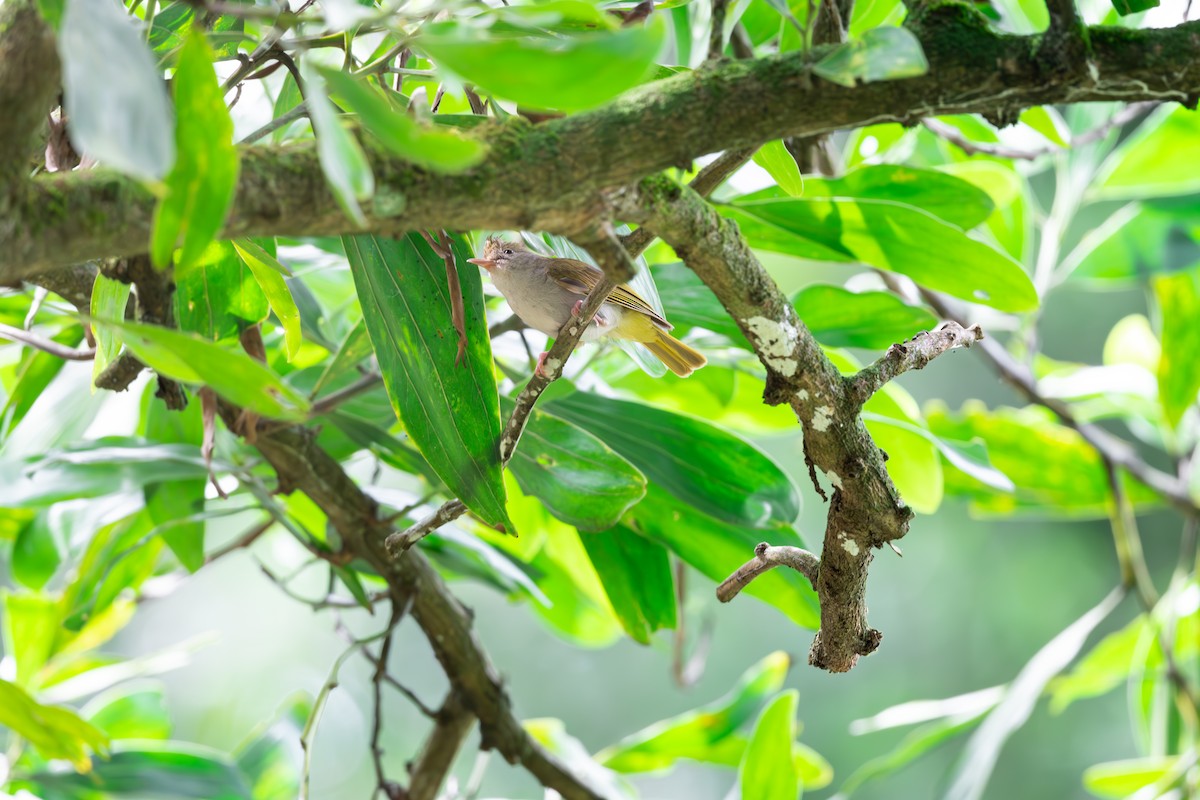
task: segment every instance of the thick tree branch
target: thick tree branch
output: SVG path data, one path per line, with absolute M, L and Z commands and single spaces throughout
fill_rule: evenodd
M 4 109 L 0 116 L 0 194 L 7 194 L 13 183 L 29 172 L 31 156 L 41 149 L 34 144 L 34 137 L 51 111 L 60 86 L 59 64 L 54 33 L 43 21 L 34 0 L 9 0 L 0 9 L 0 109 Z M 5 233 L 6 223 L 0 218 L 0 239 Z
M 812 77 L 808 65 L 825 50 L 724 63 L 639 87 L 603 108 L 535 125 L 518 118 L 483 125 L 479 134 L 490 146 L 489 158 L 469 172 L 456 176 L 436 175 L 402 162 L 367 143 L 376 175 L 377 194 L 365 207 L 368 230 L 385 235 L 426 228 L 471 229 L 542 229 L 570 234 L 582 229 L 594 211 L 590 202 L 596 191 L 626 184 L 707 153 L 755 146 L 783 136 L 807 136 L 881 122 L 911 123 L 940 114 L 979 113 L 1004 121 L 1029 105 L 1103 100 L 1195 102 L 1200 90 L 1200 60 L 1191 57 L 1200 45 L 1200 21 L 1157 30 L 1091 28 L 1089 58 L 1067 73 L 1054 55 L 1039 51 L 1040 38 L 997 34 L 969 6 L 948 3 L 922 8 L 908 23 L 921 39 L 931 68 L 925 76 L 846 88 Z M 141 251 L 148 239 L 155 198 L 136 182 L 100 169 L 39 177 L 0 225 L 0 282 L 103 255 Z M 222 236 L 341 234 L 353 228 L 327 188 L 312 141 L 282 146 L 245 148 L 237 197 Z
M 483 748 L 497 750 L 511 763 L 520 763 L 544 785 L 571 800 L 596 800 L 603 796 L 546 751 L 530 737 L 514 714 L 497 672 L 473 632 L 470 613 L 459 602 L 418 548 L 394 561 L 383 546 L 388 527 L 379 521 L 379 508 L 316 442 L 314 433 L 299 426 L 276 430 L 261 430 L 254 444 L 278 473 L 281 487 L 303 491 L 322 509 L 353 555 L 362 559 L 387 580 L 395 603 L 411 604 L 411 615 L 424 631 L 451 684 L 459 690 L 466 706 L 480 721 Z M 222 414 L 228 424 L 236 424 L 238 410 L 224 405 Z
M 409 767 L 410 780 L 406 800 L 434 800 L 459 751 L 474 725 L 475 719 L 459 695 L 452 690 L 436 715 L 434 728 L 416 759 Z
M 877 647 L 882 634 L 867 626 L 865 596 L 867 570 L 875 549 L 905 535 L 912 515 L 889 478 L 881 451 L 873 443 L 859 415 L 860 402 L 796 314 L 793 307 L 759 263 L 733 222 L 723 218 L 697 194 L 663 177 L 647 179 L 623 197 L 625 216 L 656 231 L 713 291 L 742 330 L 767 371 L 766 403 L 791 405 L 804 430 L 806 453 L 834 484 L 816 587 L 821 602 L 821 626 L 810 652 L 810 664 L 832 671 L 846 671 Z

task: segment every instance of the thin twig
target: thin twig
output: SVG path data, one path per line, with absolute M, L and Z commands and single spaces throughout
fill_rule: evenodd
M 362 377 L 353 383 L 341 389 L 327 395 L 312 403 L 309 414 L 309 418 L 315 418 L 330 412 L 343 403 L 373 389 L 381 384 L 383 379 L 379 373 L 372 373 Z
M 750 160 L 757 148 L 746 148 L 726 151 L 702 168 L 688 185 L 698 194 L 706 197 Z M 631 257 L 635 259 L 655 240 L 656 234 L 651 230 L 643 226 L 622 237 L 622 242 Z
M 391 629 L 390 625 L 382 631 L 367 638 L 355 640 L 335 661 L 325 682 L 319 691 L 300 737 L 303 756 L 300 790 L 299 794 L 300 800 L 308 800 L 313 744 L 317 728 L 329 695 L 338 684 L 338 674 L 343 664 L 359 649 L 388 635 Z
M 393 558 L 397 558 L 423 538 L 447 523 L 456 519 L 466 512 L 466 505 L 456 498 L 445 502 L 433 513 L 403 531 L 390 534 L 385 541 L 385 546 Z
M 756 578 L 778 566 L 786 566 L 799 571 L 816 588 L 820 562 L 814 554 L 793 546 L 772 546 L 764 542 L 756 546 L 754 559 L 748 561 L 718 586 L 716 593 L 719 600 L 724 603 L 728 603 Z
M 251 144 L 258 141 L 266 136 L 298 119 L 307 116 L 308 112 L 306 104 L 303 102 L 244 137 L 238 144 Z
M 1185 485 L 1174 476 L 1153 467 L 1140 457 L 1131 445 L 1093 424 L 1079 421 L 1066 402 L 1043 395 L 1038 388 L 1035 376 L 993 339 L 984 339 L 979 344 L 978 350 L 998 374 L 1031 402 L 1044 407 L 1053 412 L 1063 424 L 1077 431 L 1102 458 L 1124 469 L 1174 506 L 1190 516 L 1200 515 L 1200 509 Z M 920 288 L 921 298 L 938 316 L 963 322 L 965 314 L 941 295 Z
M 1048 144 L 1041 147 L 1026 149 L 1012 147 L 1000 143 L 972 141 L 954 127 L 937 119 L 922 119 L 922 125 L 937 136 L 951 143 L 968 155 L 984 154 L 1014 160 L 1034 160 L 1043 156 L 1063 152 L 1065 148 L 1055 144 Z M 1078 148 L 1102 139 L 1111 131 L 1133 120 L 1158 104 L 1151 102 L 1129 104 L 1103 123 L 1070 139 L 1069 148 Z
M 373 696 L 373 709 L 370 748 L 377 781 L 377 789 L 382 790 L 388 799 L 402 797 L 399 786 L 387 779 L 383 766 L 383 750 L 380 744 L 382 729 L 382 685 L 387 674 L 387 667 L 396 628 L 407 610 L 395 601 L 391 606 L 391 613 L 387 629 L 381 645 L 379 657 L 375 662 L 375 669 L 372 680 Z
M 985 337 L 982 330 L 978 324 L 965 328 L 955 321 L 947 321 L 933 331 L 920 332 L 907 342 L 892 345 L 880 359 L 846 379 L 848 399 L 860 406 L 868 400 L 888 382 L 907 371 L 922 369 L 941 354 L 957 348 L 968 348 Z
M 65 360 L 74 361 L 85 361 L 94 360 L 96 353 L 96 347 L 77 349 L 66 346 L 11 325 L 0 323 L 0 337 L 24 344 L 28 346 Z

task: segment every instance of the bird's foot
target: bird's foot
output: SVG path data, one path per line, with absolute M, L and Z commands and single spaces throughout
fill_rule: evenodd
M 572 317 L 579 317 L 581 313 L 584 302 L 583 300 L 578 300 L 574 305 L 572 309 Z M 597 313 L 593 318 L 593 323 L 599 327 L 604 327 L 608 324 L 607 320 Z
M 544 351 L 538 356 L 537 365 L 535 369 L 535 374 L 540 377 L 544 378 L 549 377 L 545 371 L 545 363 L 548 353 L 549 352 Z

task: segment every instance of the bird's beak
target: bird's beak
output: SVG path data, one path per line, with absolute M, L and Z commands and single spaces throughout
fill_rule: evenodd
M 473 258 L 467 260 L 469 263 L 477 265 L 489 271 L 495 267 L 495 261 L 482 258 Z

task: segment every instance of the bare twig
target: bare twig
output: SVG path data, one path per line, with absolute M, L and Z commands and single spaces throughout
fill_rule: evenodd
M 95 359 L 96 351 L 94 347 L 78 349 L 66 346 L 52 340 L 14 326 L 0 323 L 0 338 L 7 339 L 24 344 L 30 347 L 68 361 L 88 361 Z
M 1107 461 L 1127 471 L 1171 504 L 1189 516 L 1200 515 L 1200 508 L 1192 497 L 1186 485 L 1177 478 L 1152 466 L 1142 459 L 1131 445 L 1095 425 L 1077 420 L 1068 404 L 1058 399 L 1045 396 L 1039 390 L 1035 376 L 998 343 L 991 339 L 983 339 L 977 348 L 998 374 L 1031 402 L 1049 409 L 1066 425 L 1075 430 Z M 942 296 L 922 289 L 921 297 L 939 316 L 964 322 L 964 312 Z
M 242 139 L 239 144 L 252 144 L 281 128 L 300 118 L 307 116 L 308 112 L 306 104 L 302 102 L 290 110 L 268 122 Z
M 313 402 L 310 408 L 309 417 L 314 418 L 324 415 L 335 409 L 343 403 L 373 389 L 382 384 L 382 375 L 375 373 L 371 373 L 360 378 L 354 382 Z
M 757 148 L 742 148 L 744 149 L 726 151 L 702 168 L 690 182 L 689 187 L 703 197 L 707 197 L 719 186 L 750 160 Z M 657 238 L 653 231 L 643 226 L 622 237 L 622 241 L 631 258 L 636 258 Z
M 792 546 L 772 546 L 764 542 L 756 546 L 754 559 L 748 561 L 718 586 L 716 593 L 719 600 L 724 603 L 728 603 L 756 578 L 778 566 L 787 566 L 800 572 L 816 588 L 820 564 L 819 559 L 813 554 L 803 549 Z
M 385 545 L 388 551 L 396 559 L 423 538 L 447 523 L 456 519 L 466 512 L 467 506 L 458 499 L 452 499 L 442 504 L 435 512 L 401 532 L 392 533 L 386 538 Z
M 729 0 L 712 0 L 711 7 L 711 23 L 708 53 L 708 60 L 716 60 L 722 57 L 725 49 L 724 26 Z
M 383 751 L 380 741 L 382 730 L 382 686 L 385 681 L 390 653 L 396 629 L 407 609 L 393 602 L 386 634 L 383 638 L 378 659 L 374 660 L 375 668 L 372 680 L 373 700 L 372 729 L 370 743 L 370 748 L 377 781 L 377 789 L 382 791 L 391 800 L 403 797 L 400 786 L 387 779 L 383 764 Z
M 924 119 L 922 125 L 939 137 L 951 143 L 968 155 L 984 154 L 1014 160 L 1034 160 L 1043 156 L 1063 152 L 1064 148 L 1054 144 L 1029 149 L 1015 148 L 1000 143 L 972 141 L 956 128 L 937 119 Z M 1099 125 L 1072 138 L 1069 143 L 1069 148 L 1078 148 L 1100 140 L 1116 129 L 1137 118 L 1159 104 L 1151 102 L 1129 104 Z
M 904 372 L 922 369 L 938 356 L 954 348 L 967 348 L 984 337 L 983 331 L 978 324 L 965 328 L 955 321 L 948 321 L 933 331 L 921 332 L 906 342 L 892 345 L 883 356 L 854 375 L 847 378 L 847 393 L 850 400 L 860 406 L 888 382 Z

